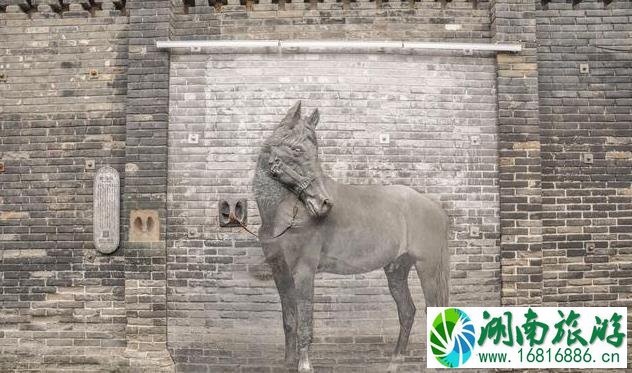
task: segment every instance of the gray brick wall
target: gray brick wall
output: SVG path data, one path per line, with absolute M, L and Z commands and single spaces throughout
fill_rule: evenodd
M 278 38 L 291 39 L 372 39 L 378 40 L 393 39 L 397 40 L 408 39 L 431 41 L 463 41 L 484 40 L 490 38 L 490 1 L 475 1 L 455 0 L 448 3 L 433 0 L 411 1 L 352 1 L 345 5 L 343 1 L 327 0 L 310 4 L 303 1 L 288 1 L 283 6 L 274 1 L 253 1 L 251 5 L 246 6 L 246 1 L 229 0 L 227 4 L 217 8 L 199 1 L 195 7 L 183 6 L 181 0 L 176 0 L 173 9 L 173 18 L 171 24 L 171 39 L 274 39 Z
M 127 2 L 130 26 L 129 35 L 129 60 L 126 115 L 126 140 L 125 169 L 126 181 L 124 189 L 123 226 L 125 265 L 125 304 L 127 319 L 127 352 L 132 371 L 150 370 L 155 371 L 171 370 L 172 362 L 166 350 L 166 284 L 165 280 L 166 260 L 165 242 L 166 222 L 166 209 L 168 77 L 169 58 L 167 52 L 156 49 L 156 41 L 168 39 L 171 12 L 169 0 L 146 1 L 133 0 Z M 158 219 L 157 237 L 147 242 L 132 242 L 129 232 L 129 218 L 132 212 L 139 210 L 153 212 Z
M 380 183 L 409 185 L 442 201 L 452 219 L 452 298 L 455 304 L 499 304 L 498 198 L 495 69 L 493 58 L 431 55 L 335 55 L 322 54 L 212 55 L 172 55 L 170 93 L 168 220 L 168 315 L 169 347 L 180 369 L 216 369 L 225 364 L 258 366 L 264 363 L 280 364 L 282 337 L 279 300 L 256 240 L 238 228 L 219 228 L 217 206 L 219 198 L 247 198 L 249 202 L 249 226 L 256 231 L 260 222 L 250 186 L 259 146 L 295 100 L 302 99 L 305 109 L 318 107 L 322 115 L 317 137 L 325 171 L 340 182 L 352 184 Z M 315 314 L 316 364 L 320 366 L 342 366 L 356 362 L 348 356 L 361 355 L 367 347 L 380 351 L 379 357 L 365 369 L 382 370 L 395 340 L 399 324 L 383 271 L 353 276 L 320 275 L 317 280 Z M 425 322 L 422 313 L 417 318 L 411 355 L 413 361 L 421 359 L 421 337 Z M 420 308 L 424 305 L 416 274 L 411 280 L 415 300 Z M 480 237 L 470 237 L 469 226 L 480 227 Z M 389 145 L 379 143 L 380 134 L 390 135 Z M 231 359 L 217 357 L 217 350 L 230 352 Z M 199 137 L 197 144 L 189 142 L 191 135 Z
M 326 170 L 343 183 L 400 182 L 433 193 L 449 176 L 454 197 L 441 199 L 455 220 L 453 298 L 461 304 L 478 304 L 472 293 L 480 289 L 485 304 L 630 305 L 632 206 L 631 166 L 632 80 L 630 44 L 632 8 L 631 2 L 498 0 L 492 1 L 268 1 L 264 0 L 188 1 L 12 1 L 0 1 L 0 159 L 6 170 L 0 173 L 0 371 L 46 371 L 170 370 L 166 339 L 181 371 L 236 371 L 279 371 L 282 340 L 277 296 L 255 239 L 236 229 L 217 229 L 215 202 L 220 196 L 242 196 L 250 199 L 250 224 L 256 228 L 258 220 L 249 185 L 251 166 L 263 136 L 298 95 L 309 106 L 325 107 L 321 135 Z M 190 81 L 186 92 L 173 83 L 174 110 L 192 114 L 172 117 L 172 134 L 168 133 L 169 54 L 154 48 L 156 39 L 350 39 L 452 41 L 519 41 L 526 51 L 494 57 L 418 56 L 373 56 L 352 69 L 374 72 L 380 64 L 382 75 L 396 80 L 411 65 L 419 68 L 409 74 L 433 81 L 438 73 L 450 77 L 452 83 L 435 92 L 420 90 L 377 96 L 375 87 L 359 90 L 361 79 L 327 92 L 290 79 L 269 91 L 284 93 L 264 99 L 229 91 L 199 89 L 204 84 L 243 85 L 215 72 L 235 72 L 236 60 L 211 61 L 204 55 L 173 56 L 176 65 L 171 82 Z M 397 325 L 393 306 L 380 274 L 351 277 L 319 277 L 316 356 L 318 366 L 348 372 L 368 364 L 380 371 L 391 349 Z M 98 256 L 91 244 L 92 171 L 85 168 L 86 159 L 121 171 L 123 196 L 121 249 L 113 256 Z M 127 223 L 131 210 L 156 210 L 161 222 L 158 242 L 127 243 Z M 399 96 L 431 106 L 415 109 L 430 115 L 445 113 L 447 118 L 427 117 L 430 127 L 419 127 L 419 122 L 400 122 Z M 293 71 L 305 71 L 311 64 L 335 61 L 333 56 L 285 56 Z M 167 185 L 167 136 L 172 136 L 171 161 L 180 160 Z M 471 107 L 495 114 L 488 118 L 456 120 Z M 412 352 L 404 370 L 419 371 L 422 357 Z M 323 81 L 340 65 L 307 71 Z M 471 223 L 483 227 L 484 236 L 474 240 L 466 234 Z M 392 145 L 375 144 L 375 135 L 388 129 Z M 421 324 L 419 315 L 411 349 L 420 351 Z M 243 343 L 245 327 L 252 327 L 257 345 Z M 414 276 L 411 282 L 418 307 L 424 305 Z M 264 84 L 252 62 L 246 74 Z M 187 143 L 190 131 L 201 135 L 197 145 Z M 470 135 L 479 135 L 482 144 L 472 147 Z M 483 127 L 484 133 L 458 132 Z M 351 86 L 357 94 L 339 95 Z M 367 104 L 346 107 L 336 103 Z
M 496 56 L 498 89 L 499 155 L 501 219 L 502 303 L 507 305 L 540 304 L 542 300 L 542 267 L 541 176 L 540 130 L 538 113 L 538 78 L 537 65 L 535 4 L 530 0 L 496 0 L 494 4 L 492 29 L 495 42 L 521 42 L 524 50 L 518 54 L 501 53 Z
M 631 306 L 632 264 L 632 103 L 632 50 L 629 43 L 632 32 L 632 2 L 615 1 L 606 6 L 602 1 L 584 1 L 575 5 L 552 1 L 544 6 L 538 5 L 537 13 L 538 61 L 542 152 L 543 292 L 543 305 Z M 628 362 L 632 353 L 628 345 Z M 582 72 L 583 63 L 589 68 Z
M 543 216 L 545 245 L 543 262 L 544 276 L 544 299 L 545 304 L 632 305 L 629 295 L 632 275 L 632 174 L 632 52 L 629 42 L 632 31 L 632 2 L 614 2 L 606 7 L 599 1 L 585 1 L 574 7 L 566 3 L 552 2 L 538 9 L 539 68 L 542 146 Z M 579 71 L 582 64 L 588 65 L 588 72 Z M 592 156 L 592 162 L 585 162 L 585 155 Z
M 114 10 L 55 13 L 46 9 L 25 13 L 17 5 L 0 9 L 0 72 L 5 76 L 0 83 L 0 161 L 4 163 L 5 171 L 0 174 L 0 371 L 24 371 L 43 367 L 62 370 L 72 367 L 84 371 L 123 364 L 118 357 L 125 345 L 124 262 L 120 253 L 107 257 L 98 255 L 92 245 L 92 181 L 94 170 L 85 169 L 85 160 L 94 160 L 97 166 L 110 165 L 122 172 L 125 152 L 125 117 L 127 49 L 127 19 Z

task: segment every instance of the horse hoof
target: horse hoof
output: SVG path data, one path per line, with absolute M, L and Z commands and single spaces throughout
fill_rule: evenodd
M 395 373 L 397 372 L 398 364 L 392 362 L 388 364 L 387 373 Z
M 400 355 L 402 354 L 397 354 L 392 357 L 387 369 L 387 373 L 396 373 L 398 369 L 400 363 L 404 361 L 404 356 Z
M 313 373 L 313 369 L 309 358 L 308 349 L 306 348 L 302 348 L 299 352 L 299 356 L 298 373 Z
M 314 371 L 310 363 L 305 361 L 301 361 L 298 366 L 298 373 L 313 373 Z

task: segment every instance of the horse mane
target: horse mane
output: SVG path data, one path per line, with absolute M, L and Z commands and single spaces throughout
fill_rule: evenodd
M 258 158 L 253 181 L 253 191 L 259 210 L 262 221 L 273 219 L 280 204 L 291 192 L 283 185 L 278 181 L 271 177 L 269 170 L 270 147 L 264 145 Z

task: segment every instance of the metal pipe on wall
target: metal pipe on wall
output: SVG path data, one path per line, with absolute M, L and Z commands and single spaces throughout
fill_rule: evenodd
M 369 53 L 376 50 L 387 51 L 444 50 L 461 50 L 467 53 L 476 51 L 499 52 L 522 52 L 522 45 L 515 43 L 474 43 L 440 42 L 389 41 L 353 41 L 331 40 L 192 40 L 168 41 L 156 41 L 157 49 L 188 49 L 192 52 L 199 52 L 203 49 L 210 52 L 245 51 L 250 51 L 254 49 L 273 50 L 277 52 L 303 50 L 310 52 L 342 52 Z

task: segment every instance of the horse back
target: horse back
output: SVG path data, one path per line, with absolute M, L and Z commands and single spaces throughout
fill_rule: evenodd
M 338 184 L 335 195 L 335 204 L 328 217 L 319 224 L 322 235 L 322 251 L 321 266 L 324 271 L 338 273 L 361 273 L 381 268 L 406 253 L 421 258 L 423 242 L 439 244 L 441 232 L 445 232 L 445 214 L 438 203 L 406 186 L 380 186 L 376 185 L 354 186 Z

